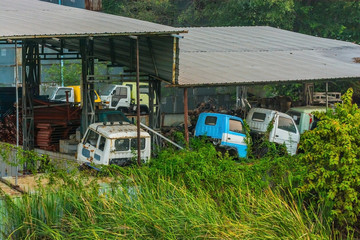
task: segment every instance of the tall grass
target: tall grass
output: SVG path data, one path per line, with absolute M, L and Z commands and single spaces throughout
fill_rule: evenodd
M 333 237 L 331 225 L 316 208 L 303 205 L 300 196 L 293 196 L 288 189 L 291 184 L 283 184 L 288 177 L 282 167 L 279 173 L 271 172 L 276 175 L 276 182 L 281 182 L 286 188 L 276 187 L 274 182 L 269 183 L 264 170 L 259 170 L 257 166 L 245 167 L 236 163 L 228 156 L 220 156 L 213 147 L 197 143 L 196 151 L 185 150 L 180 152 L 169 150 L 161 152 L 151 165 L 140 168 L 114 168 L 104 169 L 105 179 L 100 176 L 90 178 L 88 173 L 68 173 L 60 171 L 49 175 L 49 185 L 40 187 L 34 192 L 14 199 L 9 197 L 5 198 L 2 209 L 4 229 L 2 233 L 4 238 L 13 239 L 214 239 L 329 239 Z
M 329 239 L 327 229 L 303 215 L 295 202 L 288 203 L 280 194 L 269 189 L 261 194 L 255 194 L 250 190 L 245 191 L 240 188 L 235 188 L 228 191 L 225 199 L 221 204 L 237 205 L 233 212 L 237 217 L 228 216 L 221 206 L 205 191 L 198 190 L 195 195 L 183 184 L 178 184 L 159 176 L 156 185 L 152 184 L 145 172 L 134 169 L 130 171 L 130 177 L 125 181 L 115 181 L 104 190 L 96 181 L 83 180 L 81 176 L 76 176 L 76 181 L 65 183 L 61 186 L 49 186 L 41 188 L 35 192 L 16 199 L 7 198 L 4 204 L 7 217 L 6 222 L 6 230 L 3 235 L 12 239 L 120 239 L 124 238 L 139 239 L 255 239 Z

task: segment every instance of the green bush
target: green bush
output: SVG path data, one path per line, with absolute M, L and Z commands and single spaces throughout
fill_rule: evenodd
M 318 114 L 320 120 L 315 130 L 304 133 L 299 148 L 305 152 L 299 156 L 299 160 L 303 167 L 303 172 L 307 172 L 306 173 L 298 191 L 315 201 L 322 202 L 328 201 L 332 202 L 331 216 L 339 226 L 358 226 L 360 222 L 359 216 L 360 210 L 360 115 L 360 111 L 357 105 L 351 103 L 353 90 L 349 89 L 342 97 L 343 103 L 337 105 L 334 111 L 329 111 L 325 114 Z

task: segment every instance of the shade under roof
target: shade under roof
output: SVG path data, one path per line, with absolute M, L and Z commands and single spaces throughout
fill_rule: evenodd
M 293 32 L 270 27 L 208 27 L 204 28 L 187 28 L 188 32 L 180 42 L 179 86 L 190 86 L 235 85 L 257 84 L 292 81 L 305 81 L 333 79 L 360 78 L 360 46 L 352 43 L 336 40 L 321 38 Z
M 35 0 L 0 0 L 0 39 L 15 39 L 38 38 L 61 37 L 98 36 L 117 36 L 133 34 L 135 35 L 150 34 L 162 34 L 177 33 L 183 31 L 172 27 L 134 19 L 92 11 L 64 6 Z

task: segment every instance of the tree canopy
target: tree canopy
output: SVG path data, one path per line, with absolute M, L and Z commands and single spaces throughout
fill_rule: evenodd
M 360 1 L 354 1 L 346 0 L 342 1 L 324 0 L 103 0 L 103 8 L 105 12 L 178 27 L 201 26 L 249 26 L 262 25 L 271 26 L 317 36 L 343 40 L 360 43 Z

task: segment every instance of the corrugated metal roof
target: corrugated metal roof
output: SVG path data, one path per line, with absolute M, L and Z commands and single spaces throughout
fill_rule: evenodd
M 316 37 L 270 27 L 210 27 L 208 28 L 187 28 L 188 32 L 180 42 L 179 86 L 229 85 L 255 84 L 284 81 L 300 81 L 325 79 L 360 78 L 360 63 L 355 63 L 354 58 L 360 57 L 360 46 L 352 43 Z
M 114 139 L 125 138 L 136 138 L 137 136 L 137 128 L 135 125 L 126 123 L 121 124 L 105 125 L 102 123 L 94 123 L 89 126 L 90 130 L 91 129 L 98 132 L 104 136 L 108 138 Z M 149 133 L 148 133 L 142 129 L 140 129 L 140 137 L 145 138 L 146 138 L 150 137 Z
M 139 20 L 82 9 L 63 6 L 36 0 L 0 0 L 0 39 L 16 39 L 35 38 L 56 37 L 99 36 L 126 35 L 133 34 L 135 35 L 148 34 L 175 33 L 182 32 L 182 30 L 167 26 Z

